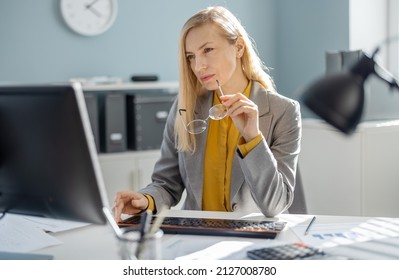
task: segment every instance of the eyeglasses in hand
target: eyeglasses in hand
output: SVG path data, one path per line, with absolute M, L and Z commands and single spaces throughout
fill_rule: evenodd
M 191 134 L 199 134 L 205 131 L 207 127 L 207 120 L 210 118 L 214 120 L 220 120 L 224 118 L 227 114 L 227 110 L 225 106 L 222 104 L 216 104 L 209 109 L 209 114 L 207 118 L 203 120 L 204 119 L 195 119 L 191 121 L 187 124 L 185 124 L 185 130 Z M 220 92 L 222 96 L 224 95 L 218 80 L 216 80 Z M 179 109 L 179 113 L 181 117 L 182 116 L 182 112 L 186 112 L 186 109 Z

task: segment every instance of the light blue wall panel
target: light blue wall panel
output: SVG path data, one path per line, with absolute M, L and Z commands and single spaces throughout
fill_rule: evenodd
M 278 68 L 278 74 L 276 81 L 279 90 L 282 94 L 294 97 L 295 99 L 299 98 L 300 89 L 325 73 L 325 52 L 333 50 L 347 50 L 349 46 L 349 0 L 322 1 L 318 0 L 281 0 L 276 3 L 276 20 L 277 31 L 276 42 L 277 46 L 276 56 Z M 310 113 L 302 106 L 303 115 L 308 117 Z
M 61 17 L 58 0 L 43 0 L 37 1 L 15 0 L 1 0 L 0 5 L 0 82 L 43 82 L 62 81 L 75 77 L 112 76 L 128 79 L 132 74 L 149 73 L 159 74 L 161 80 L 177 80 L 177 53 L 178 39 L 181 27 L 188 18 L 197 11 L 210 5 L 224 5 L 241 19 L 250 34 L 262 47 L 259 51 L 262 59 L 275 66 L 274 21 L 274 0 L 253 0 L 245 1 L 235 0 L 223 1 L 153 0 L 140 1 L 136 0 L 119 0 L 119 13 L 114 25 L 105 33 L 96 37 L 84 37 L 74 33 L 65 25 Z

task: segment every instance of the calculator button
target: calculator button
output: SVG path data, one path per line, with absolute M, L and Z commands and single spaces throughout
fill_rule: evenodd
M 311 257 L 318 256 L 322 257 L 325 253 L 320 249 L 308 246 L 305 243 L 297 243 L 287 244 L 273 247 L 261 248 L 262 249 L 251 250 L 247 252 L 248 257 L 252 259 L 265 260 L 284 260 L 301 259 L 305 259 Z

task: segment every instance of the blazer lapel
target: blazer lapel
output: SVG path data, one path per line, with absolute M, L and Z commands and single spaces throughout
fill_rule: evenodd
M 272 114 L 271 116 L 270 111 L 269 92 L 265 89 L 264 89 L 260 83 L 254 81 L 253 86 L 251 91 L 250 100 L 251 100 L 258 105 L 259 117 L 259 128 L 261 131 L 265 139 L 269 139 L 269 134 L 272 121 Z
M 259 127 L 265 139 L 268 139 L 272 118 L 272 114 L 269 114 L 270 110 L 270 105 L 268 99 L 269 96 L 267 91 L 257 82 L 253 81 L 250 97 L 248 98 L 258 105 L 259 117 Z M 232 169 L 231 187 L 230 196 L 230 202 L 235 197 L 239 190 L 243 185 L 245 181 L 244 176 L 241 169 L 239 161 L 240 159 L 238 153 L 235 153 Z
M 197 135 L 197 148 L 194 154 L 184 154 L 187 171 L 188 183 L 186 186 L 192 189 L 197 205 L 198 209 L 202 209 L 202 194 L 204 165 L 204 155 L 205 153 L 208 130 Z M 268 138 L 272 117 L 269 113 L 270 111 L 267 92 L 259 83 L 254 81 L 251 91 L 250 99 L 258 105 L 259 115 L 259 126 L 265 138 L 268 139 Z M 244 183 L 244 176 L 240 166 L 238 153 L 236 153 L 233 160 L 232 171 L 230 200 L 232 200 Z M 212 105 L 213 95 L 211 91 L 198 99 L 195 111 L 196 118 L 201 119 L 206 119 L 209 114 L 209 109 Z
M 187 175 L 189 183 L 187 187 L 191 188 L 195 198 L 199 210 L 202 208 L 202 198 L 204 166 L 204 155 L 205 153 L 208 130 L 204 132 L 196 135 L 197 147 L 196 151 L 193 154 L 185 153 L 185 159 L 187 171 Z M 195 118 L 204 120 L 208 118 L 209 113 L 209 109 L 212 105 L 213 97 L 213 93 L 209 92 L 203 96 L 199 97 L 197 101 L 195 112 Z

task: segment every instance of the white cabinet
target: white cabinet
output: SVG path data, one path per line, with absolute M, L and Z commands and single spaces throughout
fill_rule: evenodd
M 137 190 L 145 186 L 151 182 L 151 177 L 154 166 L 160 155 L 160 150 L 149 150 L 147 151 L 132 151 L 120 153 L 105 153 L 99 154 L 99 160 L 102 171 L 106 189 L 110 205 L 112 205 L 116 194 L 118 191 L 129 190 Z
M 312 214 L 341 215 L 378 216 L 399 217 L 399 169 L 397 164 L 399 155 L 399 121 L 373 122 L 366 122 L 361 124 L 353 135 L 347 136 L 342 134 L 320 120 L 303 119 L 303 128 L 302 148 L 299 159 L 300 167 L 308 210 Z

